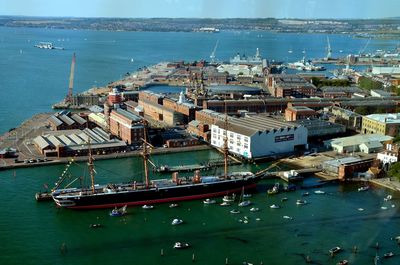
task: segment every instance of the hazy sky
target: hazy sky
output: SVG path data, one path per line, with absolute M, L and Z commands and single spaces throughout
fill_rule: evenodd
M 287 18 L 372 18 L 395 17 L 399 16 L 400 0 L 0 0 L 0 15 L 52 16 L 97 17 L 180 17 L 215 18 L 243 17 L 248 18 L 264 17 Z

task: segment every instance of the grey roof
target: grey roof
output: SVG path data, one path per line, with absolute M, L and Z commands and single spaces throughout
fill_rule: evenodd
M 47 140 L 47 139 L 42 136 L 36 136 L 38 137 L 34 138 L 34 142 L 38 145 L 40 149 L 44 149 L 50 146 L 50 144 Z
M 59 146 L 65 146 L 65 144 L 57 137 L 53 135 L 51 135 L 47 137 L 47 139 L 52 145 L 56 147 Z
M 120 114 L 126 117 L 126 118 L 130 119 L 135 122 L 138 122 L 142 120 L 143 119 L 139 116 L 132 113 L 119 108 L 118 107 L 115 111 Z
M 292 128 L 296 129 L 299 125 L 293 123 L 289 123 L 276 120 L 270 117 L 263 115 L 257 115 L 253 116 L 249 116 L 242 118 L 234 118 L 228 121 L 228 130 L 236 132 L 247 136 L 251 136 L 258 133 L 281 130 L 288 130 Z M 217 121 L 217 125 L 221 128 L 225 128 L 224 121 Z
M 367 142 L 360 145 L 364 145 L 368 148 L 379 148 L 383 147 L 383 144 L 381 142 L 377 141 L 372 141 L 374 142 Z
M 83 139 L 76 134 L 72 134 L 68 136 L 77 144 L 84 144 L 85 142 Z
M 92 112 L 99 113 L 103 112 L 103 108 L 99 107 L 101 106 L 93 105 L 95 106 L 92 106 L 88 109 Z
M 75 142 L 66 135 L 59 135 L 58 138 L 67 145 L 76 144 Z
M 87 121 L 80 116 L 76 114 L 73 114 L 71 117 L 72 119 L 81 125 L 85 124 L 86 122 Z
M 89 137 L 97 142 L 104 142 L 104 138 L 103 140 L 102 137 L 98 135 L 91 130 L 87 128 L 86 127 L 83 131 L 85 132 L 83 133 L 86 133 Z
M 53 115 L 49 117 L 49 121 L 57 126 L 59 126 L 63 124 L 63 122 L 55 116 Z
M 76 122 L 69 117 L 65 115 L 59 115 L 58 118 L 68 125 L 69 125 L 69 126 L 74 124 Z
M 98 127 L 96 127 L 91 130 L 96 133 L 99 136 L 105 140 L 103 141 L 110 140 L 110 135 L 104 131 L 104 130 Z
M 324 86 L 320 88 L 320 90 L 326 93 L 327 92 L 341 92 L 352 93 L 356 93 L 363 92 L 363 90 L 355 86 Z

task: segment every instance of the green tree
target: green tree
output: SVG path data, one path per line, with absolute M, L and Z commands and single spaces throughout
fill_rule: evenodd
M 389 169 L 388 174 L 390 177 L 394 177 L 398 179 L 399 181 L 400 179 L 400 162 L 395 162 L 397 163 L 392 164 Z

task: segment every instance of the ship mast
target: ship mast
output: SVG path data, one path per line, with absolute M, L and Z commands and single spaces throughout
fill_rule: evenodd
M 94 170 L 94 166 L 92 152 L 90 142 L 90 137 L 88 140 L 88 165 L 91 181 L 91 188 L 93 193 L 95 193 L 95 183 Z
M 228 177 L 228 124 L 227 107 L 227 103 L 225 98 L 224 102 L 225 112 L 224 129 L 225 129 L 224 142 L 223 150 L 224 156 L 224 178 L 227 179 Z
M 143 151 L 142 153 L 144 166 L 145 180 L 145 185 L 147 189 L 149 186 L 149 180 L 148 167 L 147 163 L 149 155 L 147 149 L 148 144 L 147 139 L 147 123 L 144 119 L 143 123 L 144 127 L 143 144 Z

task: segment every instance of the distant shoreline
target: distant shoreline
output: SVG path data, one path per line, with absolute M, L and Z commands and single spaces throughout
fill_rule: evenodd
M 200 34 L 218 34 L 219 31 L 263 31 L 280 33 L 329 34 L 348 34 L 370 38 L 400 38 L 400 30 L 393 30 L 394 25 L 400 24 L 400 18 L 366 19 L 291 19 L 261 18 L 229 18 L 221 19 L 199 18 L 103 18 L 52 17 L 12 16 L 3 16 L 0 16 L 0 26 L 13 28 L 18 27 L 52 29 L 83 30 L 110 31 L 143 32 L 196 32 Z M 219 30 L 215 32 L 198 32 L 200 28 L 214 28 Z

